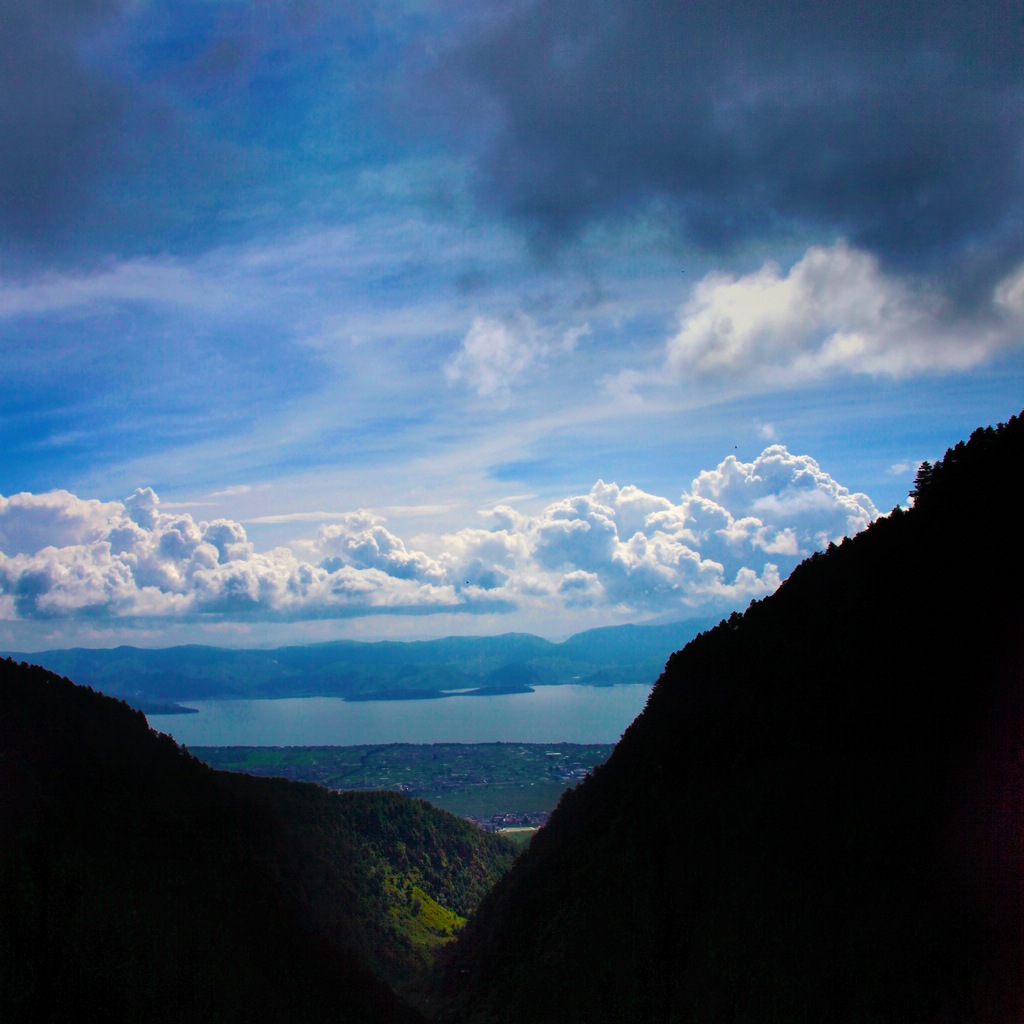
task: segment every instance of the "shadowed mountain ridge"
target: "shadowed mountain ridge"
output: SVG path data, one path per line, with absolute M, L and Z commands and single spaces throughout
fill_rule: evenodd
M 397 1000 L 387 982 L 414 996 L 431 964 L 430 952 L 474 906 L 515 856 L 512 845 L 426 803 L 394 793 L 332 793 L 315 785 L 213 771 L 149 726 L 141 712 L 36 667 L 0 660 L 0 1015 L 4 1020 L 414 1022 L 423 1018 Z
M 861 534 L 803 562 L 774 594 L 695 639 L 670 659 L 643 712 L 624 735 L 609 761 L 565 797 L 526 853 L 487 897 L 459 940 L 447 969 L 450 1014 L 466 1021 L 684 1022 L 1008 1022 L 1024 1019 L 1024 854 L 1024 603 L 1019 481 L 1024 470 L 1024 427 L 1016 417 L 1003 426 L 978 431 L 918 477 L 915 509 L 893 512 Z

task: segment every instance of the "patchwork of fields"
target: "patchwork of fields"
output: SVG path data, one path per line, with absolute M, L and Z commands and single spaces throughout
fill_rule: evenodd
M 214 768 L 315 782 L 334 790 L 394 790 L 427 800 L 436 806 L 473 821 L 490 830 L 509 826 L 542 824 L 565 790 L 584 778 L 591 769 L 609 758 L 614 745 L 499 743 L 475 744 L 437 743 L 307 747 L 192 747 L 190 752 Z

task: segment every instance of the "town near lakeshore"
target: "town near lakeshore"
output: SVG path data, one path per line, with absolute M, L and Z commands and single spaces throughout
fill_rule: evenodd
M 455 743 L 415 744 L 398 743 L 358 746 L 263 747 L 243 746 L 190 748 L 191 753 L 214 768 L 314 782 L 334 790 L 393 790 L 428 800 L 436 806 L 474 822 L 485 831 L 534 830 L 543 825 L 564 791 L 584 779 L 595 766 L 604 762 L 612 753 L 613 744 Z

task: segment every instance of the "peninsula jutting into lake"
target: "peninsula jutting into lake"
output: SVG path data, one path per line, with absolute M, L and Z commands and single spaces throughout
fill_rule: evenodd
M 8 654 L 16 660 L 29 660 L 155 714 L 170 714 L 143 706 L 147 702 L 182 703 L 203 700 L 333 697 L 354 701 L 419 700 L 470 694 L 483 697 L 529 692 L 536 687 L 572 684 L 599 687 L 629 684 L 650 686 L 670 653 L 718 620 L 706 617 L 660 625 L 630 625 L 590 630 L 557 644 L 528 634 L 508 634 L 490 637 L 452 637 L 433 641 L 372 643 L 345 641 L 264 650 L 190 646 L 171 648 L 79 648 Z

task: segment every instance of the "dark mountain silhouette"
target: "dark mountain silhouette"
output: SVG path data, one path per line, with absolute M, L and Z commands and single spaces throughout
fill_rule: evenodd
M 153 713 L 167 712 L 166 702 L 208 699 L 325 696 L 371 699 L 441 696 L 444 690 L 478 688 L 490 690 L 516 685 L 648 683 L 658 675 L 669 655 L 714 621 L 695 620 L 667 625 L 619 626 L 586 631 L 558 644 L 525 633 L 490 637 L 454 637 L 422 642 L 368 642 L 344 641 L 264 650 L 220 648 L 192 645 L 161 649 L 146 649 L 124 646 L 112 649 L 73 649 L 11 654 L 12 659 L 37 664 Z
M 332 793 L 318 786 L 214 771 L 147 726 L 143 713 L 38 668 L 0 660 L 0 1021 L 414 1022 L 423 1019 L 397 999 L 384 979 L 415 998 L 432 961 L 429 952 L 466 916 L 515 856 L 511 844 L 418 800 L 391 793 Z
M 1024 547 L 1021 532 L 1024 424 L 1016 417 L 1004 426 L 977 431 L 918 476 L 915 508 L 880 519 L 863 533 L 802 563 L 776 593 L 701 635 L 670 659 L 646 706 L 605 765 L 563 799 L 549 823 L 483 903 L 452 951 L 445 979 L 450 1016 L 471 1022 L 831 1022 L 1019 1024 L 1024 1018 Z

